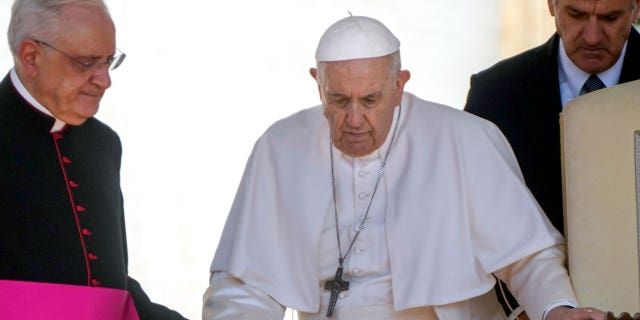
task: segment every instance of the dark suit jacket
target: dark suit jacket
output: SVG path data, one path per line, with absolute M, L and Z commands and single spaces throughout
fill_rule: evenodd
M 559 47 L 559 37 L 556 33 L 545 44 L 500 62 L 486 70 L 472 76 L 465 110 L 495 123 L 502 131 L 509 141 L 517 158 L 527 185 L 553 224 L 560 232 L 564 232 L 560 146 L 560 136 L 559 115 L 562 109 L 558 76 L 557 52 Z M 633 27 L 629 37 L 619 83 L 640 79 L 640 35 Z
M 127 276 L 127 249 L 124 214 L 119 175 L 121 155 L 121 145 L 117 134 L 94 117 L 79 126 L 68 126 L 60 133 L 49 133 L 55 120 L 31 106 L 20 96 L 8 76 L 0 83 L 0 279 L 105 287 L 128 290 L 133 299 L 141 319 L 183 319 L 178 313 L 151 302 L 137 282 Z

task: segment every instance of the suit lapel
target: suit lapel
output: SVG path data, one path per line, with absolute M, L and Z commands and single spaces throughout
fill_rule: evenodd
M 524 121 L 524 125 L 528 127 L 526 131 L 534 134 L 530 138 L 530 142 L 539 150 L 543 152 L 548 152 L 550 139 L 556 139 L 559 134 L 559 114 L 562 108 L 559 88 L 557 54 L 559 37 L 556 34 L 537 50 L 535 60 L 532 64 L 536 69 L 530 71 L 528 78 L 522 85 L 526 87 L 525 91 L 529 97 L 529 101 L 524 104 L 521 110 Z
M 625 55 L 622 69 L 620 77 L 619 83 L 623 83 L 640 79 L 640 61 L 638 58 L 640 55 L 640 35 L 636 29 L 633 26 L 628 39 L 627 47 Z

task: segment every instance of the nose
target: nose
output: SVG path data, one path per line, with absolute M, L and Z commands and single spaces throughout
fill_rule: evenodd
M 586 23 L 583 32 L 583 38 L 586 44 L 592 46 L 598 45 L 601 40 L 602 36 L 602 31 L 601 22 L 599 22 L 597 17 L 590 17 Z
M 360 105 L 357 103 L 350 103 L 350 104 L 347 108 L 347 121 L 350 127 L 352 127 L 356 128 L 360 127 L 363 122 L 365 117 L 364 114 L 364 107 Z
M 91 71 L 93 71 L 92 77 L 91 75 L 90 81 L 92 84 L 97 86 L 103 90 L 105 90 L 111 86 L 111 82 L 109 70 L 109 66 L 100 64 L 101 65 L 97 65 L 97 69 Z

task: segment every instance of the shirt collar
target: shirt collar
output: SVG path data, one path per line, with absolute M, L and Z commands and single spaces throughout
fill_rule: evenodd
M 574 98 L 578 96 L 583 85 L 590 75 L 582 70 L 573 63 L 568 56 L 565 50 L 561 39 L 560 38 L 558 54 L 559 56 L 560 72 L 559 74 L 560 82 L 566 81 Z M 627 42 L 626 40 L 620 56 L 612 67 L 596 75 L 603 81 L 607 88 L 618 84 L 627 47 Z
M 29 104 L 39 111 L 55 119 L 55 122 L 49 132 L 57 132 L 63 129 L 66 124 L 65 122 L 57 118 L 46 108 L 35 99 L 28 91 L 19 78 L 15 69 L 11 69 L 10 74 L 11 81 L 18 92 Z

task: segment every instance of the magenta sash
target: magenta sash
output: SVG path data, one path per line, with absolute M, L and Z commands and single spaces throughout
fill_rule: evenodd
M 99 320 L 139 320 L 132 298 L 127 291 L 119 289 L 96 287 L 20 281 L 0 280 L 0 318 L 5 319 L 76 319 Z

